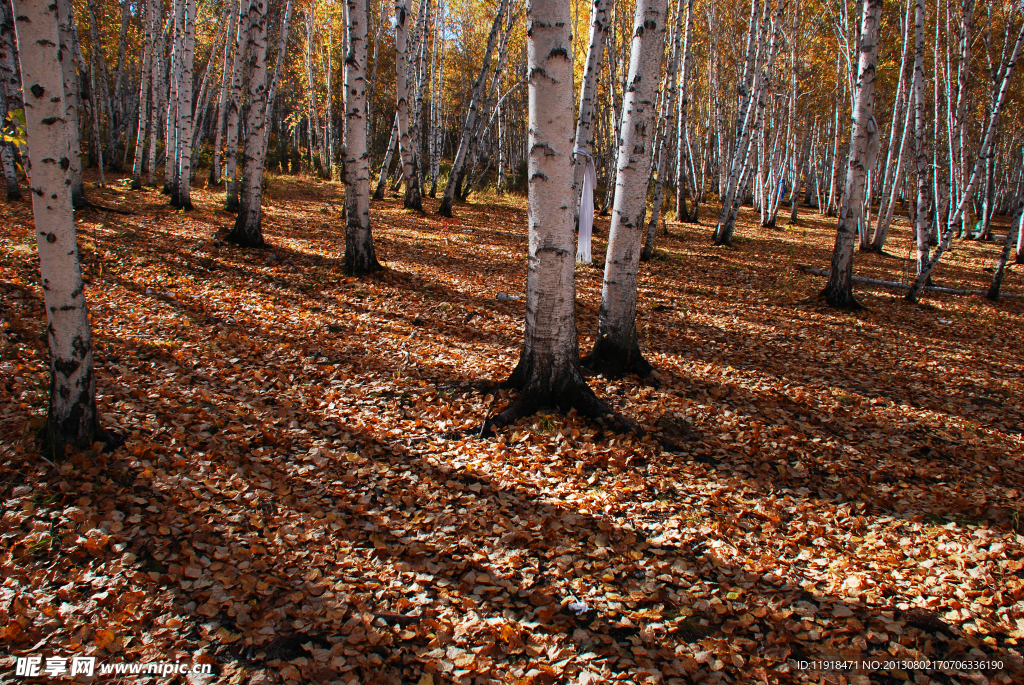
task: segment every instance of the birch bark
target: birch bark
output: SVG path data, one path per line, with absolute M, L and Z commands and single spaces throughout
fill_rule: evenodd
M 575 309 L 573 205 L 565 200 L 572 194 L 573 74 L 569 0 L 529 0 L 527 15 L 528 88 L 529 92 L 528 161 L 529 204 L 528 209 L 529 233 L 525 334 L 519 361 L 507 384 L 519 388 L 519 395 L 506 409 L 484 423 L 482 432 L 512 423 L 543 405 L 554 405 L 565 411 L 574 406 L 581 414 L 594 417 L 611 413 L 587 386 L 580 367 Z
M 399 143 L 405 186 L 404 207 L 422 212 L 422 203 L 418 181 L 417 156 L 412 144 L 413 137 L 410 128 L 410 88 L 408 50 L 409 28 L 409 14 L 405 0 L 397 0 L 395 4 L 396 32 L 396 90 Z
M 592 122 L 596 106 L 597 88 L 597 80 L 601 70 L 605 44 L 607 39 L 610 0 L 592 0 L 589 41 L 582 83 L 580 88 L 579 113 L 576 127 L 573 164 L 574 179 L 573 196 L 579 198 L 582 174 L 589 158 L 593 153 L 594 136 Z M 577 200 L 575 215 L 579 216 L 580 208 Z M 578 149 L 585 154 L 574 153 Z
M 471 138 L 477 127 L 480 107 L 493 53 L 502 24 L 502 20 L 508 4 L 508 0 L 500 0 L 495 18 L 490 32 L 481 70 L 473 87 L 466 120 L 452 166 L 437 213 L 443 216 L 451 217 L 453 204 L 455 199 L 456 187 L 460 182 L 469 153 Z
M 1020 231 L 1024 214 L 1024 185 L 1018 180 L 1015 196 L 1015 206 L 1012 219 L 1007 231 L 999 258 L 998 258 L 990 288 L 986 296 L 989 300 L 996 301 L 998 300 L 1006 265 L 1008 263 L 1014 239 Z
M 238 152 L 239 124 L 241 115 L 245 57 L 248 47 L 247 36 L 248 4 L 247 0 L 239 0 L 239 16 L 236 27 L 237 33 L 225 127 L 225 149 L 224 153 L 226 182 L 225 197 L 225 210 L 237 212 L 239 208 L 238 187 Z
M 148 118 L 146 110 L 146 106 L 153 53 L 153 30 L 154 0 L 149 0 L 146 4 L 145 37 L 143 63 L 140 79 L 139 118 L 133 164 L 131 189 L 141 189 L 142 184 L 141 177 L 142 173 L 144 148 Z
M 180 64 L 177 113 L 178 118 L 176 142 L 178 149 L 177 155 L 178 161 L 177 182 L 171 204 L 176 207 L 190 211 L 193 207 L 191 200 L 191 160 L 193 129 L 193 112 L 192 107 L 193 85 L 193 71 L 195 48 L 195 15 L 196 7 L 195 0 L 181 0 L 184 4 L 182 22 L 183 31 L 181 44 L 182 48 Z
M 380 171 L 377 185 L 372 199 L 379 200 L 384 199 L 388 176 L 394 151 L 398 143 L 398 120 L 396 113 L 393 123 L 388 145 Z
M 62 73 L 70 151 L 69 159 L 70 163 L 71 193 L 73 206 L 77 209 L 89 205 L 85 196 L 82 175 L 82 158 L 80 138 L 81 98 L 79 83 L 74 56 L 77 50 L 77 37 L 73 27 L 74 18 L 71 0 L 58 0 L 58 15 L 61 55 L 65 58 L 60 65 Z
M 655 105 L 665 42 L 666 0 L 639 0 L 635 14 L 627 87 L 623 103 L 622 130 L 617 156 L 616 189 L 606 259 L 597 337 L 592 351 L 585 361 L 587 367 L 615 377 L 629 372 L 648 377 L 653 369 L 640 353 L 635 326 L 640 254 L 646 207 L 647 189 L 655 140 Z
M 0 125 L 6 121 L 8 112 L 16 110 L 22 107 L 20 95 L 21 83 L 15 63 L 16 57 L 16 38 L 9 0 L 0 0 L 0 100 Z M 14 163 L 14 143 L 0 142 L 0 155 L 6 182 L 7 199 L 10 201 L 22 199 Z
M 676 120 L 676 171 L 677 175 L 676 214 L 678 221 L 697 222 L 697 212 L 695 200 L 693 216 L 691 216 L 686 203 L 688 180 L 687 168 L 688 148 L 688 109 L 689 97 L 688 82 L 691 60 L 691 37 L 693 33 L 693 0 L 685 0 L 686 6 L 685 30 L 682 47 L 682 62 L 678 80 L 678 110 Z M 678 3 L 683 6 L 683 0 Z M 750 31 L 753 32 L 753 24 Z
M 347 96 L 345 113 L 346 143 L 344 150 L 345 200 L 346 216 L 346 245 L 343 266 L 346 273 L 355 275 L 371 273 L 381 268 L 375 256 L 369 213 L 370 199 L 369 155 L 366 119 L 367 108 L 366 97 L 366 47 L 368 16 L 366 0 L 347 0 L 348 14 L 349 51 L 345 58 L 344 75 L 344 85 Z
M 14 0 L 13 10 L 24 90 L 26 126 L 29 143 L 28 159 L 33 209 L 44 299 L 47 313 L 51 379 L 48 415 L 49 450 L 54 459 L 64 457 L 67 446 L 88 448 L 97 436 L 98 428 L 91 330 L 79 261 L 72 202 L 71 151 L 67 107 L 62 94 L 65 83 L 62 63 L 71 61 L 70 53 L 65 54 L 58 28 L 58 5 L 50 0 Z
M 238 214 L 228 240 L 242 247 L 262 247 L 265 243 L 262 234 L 261 217 L 261 206 L 263 171 L 262 142 L 266 133 L 268 22 L 267 0 L 243 0 L 246 5 L 247 29 L 246 33 L 247 49 L 246 65 L 248 74 L 248 104 L 242 185 L 240 191 Z
M 218 185 L 221 181 L 222 144 L 222 135 L 224 130 L 232 72 L 234 64 L 233 56 L 236 52 L 238 43 L 236 26 L 238 11 L 231 11 L 229 0 L 228 7 L 229 22 L 225 42 L 223 55 L 221 80 L 215 124 L 215 137 L 210 176 L 210 185 Z
M 905 299 L 911 302 L 916 302 L 918 293 L 926 283 L 932 271 L 949 245 L 955 226 L 961 219 L 968 204 L 971 200 L 977 185 L 981 170 L 987 160 L 993 153 L 993 141 L 998 128 L 1002 108 L 1009 90 L 1011 81 L 1024 39 L 1024 24 L 1022 24 L 1011 54 L 1004 59 L 999 72 L 1001 77 L 996 80 L 1000 84 L 985 127 L 985 132 L 978 158 L 959 204 L 948 220 L 939 244 L 905 295 Z
M 850 147 L 845 186 L 839 213 L 839 223 L 831 264 L 829 280 L 825 290 L 826 299 L 831 306 L 844 308 L 859 307 L 852 294 L 852 265 L 859 222 L 862 218 L 867 172 L 874 168 L 879 146 L 879 131 L 874 116 L 874 107 L 879 28 L 883 1 L 879 0 L 864 0 L 860 35 L 858 76 Z

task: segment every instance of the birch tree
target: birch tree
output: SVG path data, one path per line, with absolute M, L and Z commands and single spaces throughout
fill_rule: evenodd
M 843 198 L 840 208 L 837 234 L 831 261 L 830 275 L 825 291 L 826 299 L 831 306 L 844 308 L 859 307 L 852 293 L 852 266 L 859 224 L 863 216 L 863 205 L 868 171 L 874 168 L 879 146 L 879 131 L 874 115 L 874 107 L 879 28 L 883 0 L 864 0 L 859 50 L 858 77 L 855 92 L 854 117 Z
M 1024 217 L 1024 183 L 1018 181 L 1015 196 L 1015 205 L 1010 224 L 1007 229 L 1007 234 L 1004 239 L 1003 245 L 995 267 L 991 284 L 986 296 L 989 300 L 998 301 L 1002 282 L 1015 238 L 1019 239 Z
M 179 65 L 177 117 L 178 116 L 176 140 L 178 161 L 175 186 L 171 204 L 176 207 L 190 211 L 193 206 L 191 200 L 191 159 L 193 128 L 192 98 L 193 94 L 193 69 L 195 49 L 195 15 L 196 7 L 195 0 L 178 0 L 184 3 L 182 23 L 181 57 Z
M 654 120 L 658 84 L 665 43 L 666 0 L 639 0 L 634 19 L 629 70 L 622 112 L 621 136 L 617 156 L 616 187 L 606 259 L 598 330 L 594 348 L 585 361 L 587 368 L 616 376 L 631 372 L 648 377 L 652 369 L 640 352 L 635 325 L 641 243 L 646 212 L 647 189 L 656 135 Z
M 582 174 L 588 159 L 592 158 L 594 150 L 593 118 L 597 102 L 597 79 L 602 67 L 603 52 L 607 38 L 610 0 L 592 0 L 589 41 L 579 99 L 579 114 L 576 127 L 574 151 L 574 180 L 573 191 L 574 197 L 579 197 Z M 580 208 L 577 204 L 576 216 L 579 216 Z
M 230 91 L 225 122 L 225 149 L 224 153 L 226 185 L 225 190 L 225 210 L 237 212 L 239 208 L 238 191 L 238 150 L 239 124 L 242 106 L 242 95 L 245 59 L 248 46 L 247 36 L 248 32 L 248 0 L 239 0 L 239 17 L 237 23 L 236 43 L 234 53 Z
M 678 113 L 675 121 L 677 128 L 675 134 L 677 142 L 676 151 L 676 171 L 677 175 L 676 214 L 678 221 L 697 221 L 697 205 L 695 201 L 693 216 L 691 217 L 686 205 L 687 184 L 688 108 L 689 98 L 688 81 L 691 59 L 691 38 L 693 31 L 693 0 L 685 0 L 685 26 L 681 56 L 682 62 L 678 80 Z M 679 5 L 683 6 L 684 0 L 679 0 Z M 753 24 L 750 31 L 753 32 Z
M 409 36 L 409 15 L 405 0 L 398 0 L 395 4 L 396 38 L 396 85 L 398 138 L 405 188 L 404 207 L 422 212 L 422 203 L 418 178 L 417 161 L 417 153 L 412 144 L 413 137 L 410 128 L 410 91 L 408 42 Z
M 63 82 L 64 98 L 70 151 L 69 155 L 72 203 L 75 208 L 88 206 L 83 183 L 80 138 L 81 96 L 74 55 L 79 52 L 77 36 L 73 24 L 74 18 L 71 0 L 58 0 L 59 30 L 61 53 L 65 59 L 60 64 Z
M 484 423 L 484 430 L 505 426 L 545 405 L 554 405 L 565 411 L 575 407 L 582 415 L 597 417 L 611 413 L 587 385 L 580 367 L 575 310 L 574 231 L 571 197 L 573 181 L 573 74 L 569 0 L 530 0 L 527 9 L 527 40 L 529 119 L 527 147 L 529 195 L 528 216 L 529 227 L 525 335 L 519 362 L 506 384 L 518 388 L 520 393 L 506 409 Z
M 371 273 L 381 268 L 375 256 L 369 213 L 370 197 L 369 156 L 366 119 L 366 45 L 368 17 L 366 0 L 347 0 L 349 50 L 344 63 L 344 85 L 347 96 L 345 114 L 346 142 L 344 154 L 346 229 L 346 246 L 343 267 L 346 273 L 355 275 Z
M 678 91 L 677 68 L 680 59 L 681 35 L 684 26 L 683 11 L 687 13 L 686 27 L 689 31 L 689 19 L 692 15 L 692 0 L 678 3 L 677 15 L 674 24 L 671 53 L 665 78 L 666 89 L 662 96 L 661 113 L 658 118 L 660 133 L 657 138 L 654 168 L 656 180 L 651 215 L 648 221 L 644 244 L 641 254 L 641 261 L 649 261 L 653 255 L 655 234 L 664 197 L 664 187 L 668 170 L 669 144 L 669 132 L 674 130 L 676 96 Z M 682 189 L 685 185 L 685 168 L 680 177 L 680 193 L 685 194 Z M 683 140 L 682 135 L 676 140 L 680 145 Z
M 242 247 L 261 247 L 265 244 L 262 233 L 261 212 L 263 165 L 264 160 L 260 150 L 266 125 L 268 25 L 268 15 L 267 0 L 244 0 L 246 9 L 245 17 L 247 25 L 246 38 L 247 45 L 246 64 L 248 75 L 248 105 L 243 176 L 238 211 L 233 229 L 228 236 L 228 240 Z
M 229 0 L 228 5 L 229 22 L 224 46 L 221 79 L 215 123 L 215 137 L 210 174 L 210 183 L 217 186 L 221 181 L 222 143 L 222 136 L 225 126 L 229 95 L 231 91 L 234 62 L 238 44 L 236 24 L 238 17 L 238 11 L 232 11 L 232 2 Z
M 47 430 L 51 455 L 54 459 L 65 456 L 66 447 L 89 448 L 97 436 L 98 428 L 91 330 L 80 267 L 73 214 L 70 127 L 63 91 L 65 86 L 62 64 L 71 61 L 71 55 L 65 53 L 58 29 L 58 5 L 50 0 L 15 0 L 13 6 L 24 93 L 25 118 L 29 145 L 28 158 L 34 220 L 47 320 L 47 337 L 50 350 L 50 385 Z
M 9 0 L 0 0 L 0 126 L 5 122 L 9 113 L 21 108 L 21 83 L 16 65 L 16 39 Z M 0 157 L 6 182 L 6 196 L 9 201 L 22 199 L 17 176 L 14 157 L 15 143 L 0 141 Z
M 483 98 L 493 52 L 499 35 L 503 17 L 509 0 L 500 0 L 484 54 L 482 66 L 471 93 L 465 122 L 443 195 L 437 213 L 443 216 L 451 217 L 457 187 L 460 181 L 472 144 L 472 138 L 476 130 L 480 112 L 481 102 Z
M 132 189 L 140 189 L 142 185 L 143 156 L 147 126 L 150 118 L 147 114 L 146 107 L 148 91 L 152 69 L 155 4 L 154 0 L 148 0 L 145 4 L 145 32 L 143 61 L 140 79 L 139 115 L 131 184 Z
M 963 214 L 975 191 L 981 171 L 988 159 L 993 153 L 993 143 L 999 124 L 1001 112 L 1010 88 L 1011 81 L 1024 39 L 1024 23 L 1023 21 L 1011 53 L 1004 60 L 999 70 L 997 94 L 993 100 L 993 105 L 986 122 L 984 135 L 976 164 L 955 212 L 950 216 L 937 248 L 920 271 L 905 296 L 908 301 L 916 302 L 919 290 L 926 284 L 931 273 L 948 247 L 957 223 L 961 221 Z

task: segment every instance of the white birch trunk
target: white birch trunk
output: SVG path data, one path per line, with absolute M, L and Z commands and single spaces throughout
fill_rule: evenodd
M 21 83 L 15 63 L 16 55 L 16 39 L 10 5 L 7 0 L 0 0 L 0 100 L 0 122 L 5 121 L 9 112 L 22 108 L 20 95 Z M 0 142 L 0 157 L 6 182 L 7 200 L 12 201 L 22 199 L 14 162 L 14 143 Z
M 236 27 L 237 33 L 225 127 L 225 149 L 224 153 L 226 186 L 225 193 L 225 210 L 238 212 L 239 205 L 238 190 L 238 149 L 239 127 L 242 105 L 242 93 L 244 77 L 243 71 L 247 49 L 248 19 L 248 0 L 239 0 L 239 16 Z
M 370 200 L 369 153 L 367 141 L 366 65 L 368 16 L 366 0 L 347 0 L 349 49 L 345 59 L 344 72 L 344 85 L 346 93 L 344 163 L 346 226 L 346 245 L 343 266 L 345 272 L 354 275 L 370 273 L 381 268 L 375 256 L 369 213 Z
M 609 412 L 588 387 L 580 369 L 575 309 L 573 211 L 571 198 L 573 179 L 573 72 L 569 0 L 530 0 L 527 10 L 527 51 L 529 82 L 528 167 L 529 199 L 528 213 L 529 231 L 525 334 L 519 362 L 508 383 L 519 388 L 519 395 L 509 407 L 484 424 L 483 433 L 491 427 L 506 425 L 544 405 L 556 405 L 564 411 L 575 406 L 582 415 L 599 416 Z
M 247 8 L 247 50 L 246 63 L 248 74 L 248 105 L 243 175 L 239 201 L 239 208 L 234 227 L 228 237 L 230 241 L 243 247 L 262 247 L 265 243 L 262 234 L 261 217 L 261 202 L 264 158 L 261 153 L 262 142 L 266 134 L 268 23 L 267 0 L 245 0 Z
M 192 210 L 191 193 L 191 165 L 193 126 L 192 98 L 193 94 L 193 71 L 195 48 L 195 18 L 196 4 L 195 0 L 180 0 L 184 4 L 182 22 L 181 58 L 179 63 L 178 98 L 177 113 L 178 117 L 176 145 L 178 161 L 177 182 L 171 204 L 176 207 L 187 210 Z
M 867 173 L 875 166 L 879 145 L 879 131 L 874 115 L 874 108 L 879 29 L 883 0 L 865 0 L 858 49 L 859 57 L 854 114 L 845 186 L 839 213 L 837 235 L 831 262 L 830 276 L 825 291 L 826 299 L 831 306 L 848 308 L 858 306 L 852 294 L 852 268 L 858 225 L 862 221 Z
M 397 81 L 396 90 L 399 143 L 405 187 L 404 207 L 422 211 L 422 202 L 419 190 L 416 153 L 412 144 L 412 133 L 410 129 L 410 94 L 408 48 L 409 30 L 409 14 L 405 0 L 397 0 L 395 4 L 396 32 L 396 65 Z
M 148 0 L 145 4 L 145 37 L 143 63 L 140 80 L 139 115 L 131 184 L 132 189 L 140 189 L 142 185 L 141 181 L 147 125 L 150 118 L 147 114 L 146 107 L 154 47 L 153 37 L 155 6 L 154 0 Z
M 74 56 L 77 50 L 77 38 L 73 28 L 73 12 L 71 0 L 58 0 L 60 46 L 62 54 L 65 58 L 61 63 L 65 104 L 67 110 L 65 116 L 67 120 L 70 151 L 69 159 L 71 164 L 70 170 L 72 203 L 76 209 L 87 205 L 82 177 L 82 158 L 80 138 L 81 96 L 79 85 L 79 78 L 76 72 Z
M 160 115 L 165 111 L 162 99 L 166 90 L 165 65 L 163 56 L 165 43 L 165 37 L 162 32 L 158 39 L 155 32 L 157 23 L 154 23 L 154 40 L 151 67 L 150 110 L 152 119 L 149 128 L 148 175 L 148 184 L 151 188 L 156 186 L 157 143 L 159 134 L 160 122 Z M 153 3 L 155 15 L 154 22 L 162 15 L 162 8 Z
M 58 28 L 58 5 L 50 0 L 15 0 L 13 5 L 23 84 L 26 125 L 29 145 L 28 160 L 34 220 L 44 298 L 47 315 L 51 374 L 48 426 L 51 457 L 64 458 L 66 447 L 89 448 L 97 435 L 98 429 L 91 331 L 79 261 L 72 202 L 71 148 L 66 104 L 62 95 L 65 82 L 61 64 L 72 61 L 70 53 L 64 53 Z
M 394 151 L 398 144 L 398 120 L 396 115 L 394 119 L 388 145 L 383 162 L 380 169 L 378 181 L 373 197 L 376 200 L 383 200 L 387 184 L 388 175 Z
M 656 136 L 654 116 L 665 41 L 667 4 L 665 0 L 639 0 L 635 14 L 627 86 L 623 102 L 621 134 L 617 156 L 616 188 L 606 260 L 597 338 L 587 366 L 615 376 L 633 372 L 646 377 L 652 369 L 640 352 L 635 326 L 641 244 L 643 235 L 647 190 Z
M 237 34 L 236 27 L 238 12 L 231 10 L 229 1 L 228 6 L 229 21 L 223 50 L 222 71 L 215 122 L 214 145 L 210 176 L 210 183 L 217 186 L 221 181 L 222 146 L 228 100 L 230 78 L 232 74 L 233 57 L 237 44 L 236 38 Z
M 993 301 L 998 301 L 1002 282 L 1013 245 L 1014 239 L 1018 237 L 1024 216 L 1024 185 L 1018 179 L 1015 195 L 1015 206 L 1010 224 L 994 271 L 991 285 L 986 297 Z
M 691 39 L 693 32 L 693 0 L 685 0 L 686 6 L 685 31 L 683 35 L 682 54 L 682 62 L 678 80 L 678 108 L 675 134 L 677 142 L 676 153 L 677 190 L 676 197 L 676 220 L 688 222 L 697 220 L 697 208 L 695 200 L 693 217 L 689 213 L 686 202 L 688 184 L 687 169 L 688 147 L 688 105 L 689 99 L 688 82 L 691 58 Z M 680 0 L 679 5 L 684 3 Z
M 469 156 L 472 135 L 476 131 L 481 103 L 494 48 L 496 45 L 504 14 L 507 10 L 508 0 L 500 0 L 488 40 L 481 69 L 472 91 L 467 116 L 442 198 L 437 211 L 439 215 L 451 217 L 455 194 Z
M 179 126 L 178 107 L 180 100 L 178 93 L 180 81 L 180 71 L 183 0 L 173 0 L 171 10 L 171 20 L 173 28 L 168 68 L 169 79 L 168 94 L 166 105 L 167 109 L 165 144 L 165 172 L 163 192 L 173 198 L 176 196 L 179 146 L 178 142 Z
M 610 0 L 592 0 L 591 5 L 590 33 L 588 48 L 579 98 L 579 115 L 576 127 L 574 151 L 574 180 L 573 193 L 575 198 L 580 196 L 582 173 L 594 153 L 593 116 L 596 108 L 597 90 L 597 80 L 601 70 L 605 44 L 607 40 Z M 577 201 L 576 216 L 580 215 L 581 207 Z
M 1011 54 L 1003 63 L 1000 68 L 998 93 L 986 123 L 984 138 L 969 181 L 955 212 L 950 216 L 938 246 L 905 295 L 907 301 L 916 302 L 918 292 L 926 283 L 932 271 L 949 245 L 956 224 L 960 221 L 977 185 L 981 170 L 989 157 L 993 154 L 993 141 L 998 128 L 1001 111 L 1010 87 L 1011 80 L 1024 39 L 1024 24 L 1022 24 Z

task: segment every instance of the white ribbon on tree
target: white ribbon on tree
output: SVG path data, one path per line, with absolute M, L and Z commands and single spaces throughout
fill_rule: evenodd
M 594 214 L 594 194 L 596 186 L 596 172 L 591 154 L 578 147 L 574 149 L 574 153 L 586 157 L 586 161 L 579 203 L 579 226 L 576 258 L 577 262 L 588 264 L 592 263 L 591 245 Z

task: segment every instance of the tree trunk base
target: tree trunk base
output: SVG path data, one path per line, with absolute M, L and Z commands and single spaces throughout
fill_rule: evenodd
M 453 216 L 453 202 L 448 200 L 447 197 L 443 197 L 436 212 L 437 215 L 452 218 Z
M 264 248 L 266 244 L 262 236 L 261 232 L 253 235 L 247 231 L 242 231 L 236 227 L 226 236 L 225 240 L 240 247 L 247 248 Z
M 239 211 L 239 204 L 237 200 L 229 199 L 225 201 L 224 210 L 229 212 L 236 213 Z
M 358 250 L 347 247 L 344 257 L 343 266 L 343 273 L 348 276 L 360 276 L 369 275 L 384 270 L 384 267 L 380 264 L 376 258 L 372 247 L 368 250 Z
M 519 376 L 523 375 L 521 363 L 507 380 L 498 387 L 522 387 L 517 397 L 503 410 L 496 415 L 485 420 L 481 428 L 480 435 L 485 436 L 497 429 L 512 425 L 519 419 L 533 414 L 543 407 L 552 406 L 565 414 L 574 408 L 578 415 L 595 420 L 606 419 L 619 430 L 624 433 L 633 433 L 641 437 L 644 433 L 637 424 L 622 416 L 598 399 L 583 377 L 575 373 L 570 373 L 569 378 L 553 383 L 543 383 L 535 379 L 525 385 L 517 381 Z
M 19 188 L 12 189 L 8 188 L 6 197 L 9 202 L 15 201 L 19 201 L 23 198 Z
M 404 199 L 403 206 L 406 209 L 411 209 L 421 213 L 423 213 L 422 198 L 419 192 L 418 188 L 412 187 L 406 191 Z
M 830 293 L 827 287 L 818 294 L 818 300 L 825 300 L 829 306 L 838 309 L 850 311 L 862 311 L 867 309 L 855 299 L 852 294 L 842 293 L 843 294 Z
M 619 345 L 614 344 L 607 338 L 599 338 L 590 354 L 581 359 L 582 366 L 587 370 L 593 373 L 601 374 L 609 378 L 619 378 L 632 374 L 644 379 L 652 377 L 653 367 L 644 358 L 636 341 L 624 349 Z

